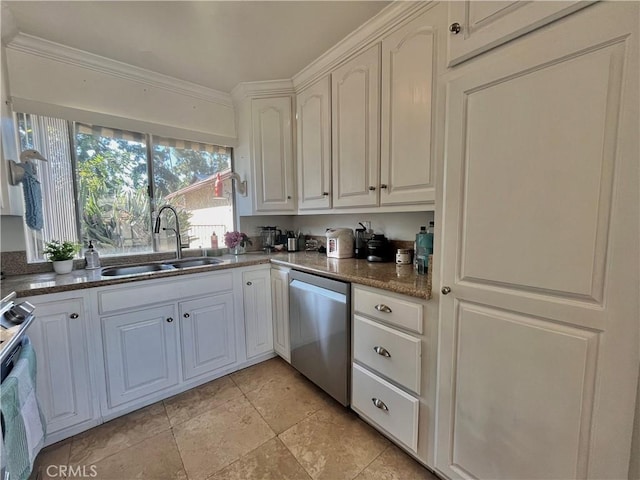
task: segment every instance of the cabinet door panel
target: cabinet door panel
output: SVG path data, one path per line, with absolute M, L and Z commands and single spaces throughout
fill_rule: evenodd
M 190 379 L 202 374 L 210 372 L 235 362 L 236 358 L 235 345 L 235 326 L 233 306 L 233 293 L 229 293 L 180 303 L 180 317 L 183 373 L 184 379 Z
M 298 171 L 299 185 L 298 189 L 299 201 L 298 206 L 299 210 L 325 208 L 331 208 L 331 149 L 330 108 L 331 104 L 330 93 L 330 78 L 326 77 L 306 89 L 297 96 Z
M 437 76 L 436 27 L 438 18 L 444 23 L 444 5 L 430 10 L 384 39 L 382 43 L 382 119 L 380 197 L 380 205 L 427 203 L 435 200 L 434 178 L 434 115 L 436 111 L 436 80 Z
M 452 290 L 440 298 L 439 387 L 436 468 L 450 478 L 621 478 L 627 477 L 640 349 L 638 343 L 639 188 L 637 129 L 638 79 L 638 3 L 600 3 L 515 41 L 462 67 L 447 85 L 447 164 L 445 172 L 442 253 L 442 282 Z
M 460 24 L 461 31 L 457 34 L 450 32 L 448 44 L 448 51 L 449 67 L 486 51 L 587 6 L 593 2 L 585 1 L 546 1 L 540 2 L 518 1 L 481 1 L 466 0 L 462 1 L 449 2 L 449 25 L 456 23 Z
M 177 325 L 174 306 L 170 305 L 142 310 L 100 319 L 102 324 L 107 382 L 108 402 L 110 408 L 164 389 L 178 383 L 176 332 Z
M 45 418 L 48 434 L 76 425 L 92 418 L 92 401 L 88 362 L 87 340 L 85 334 L 85 323 L 89 320 L 85 317 L 81 298 L 41 304 L 35 300 L 37 318 L 29 329 L 28 334 L 34 346 L 37 359 L 37 393 Z
M 290 362 L 289 311 L 289 296 L 288 292 L 289 282 L 289 278 L 288 271 L 272 268 L 271 271 L 271 288 L 272 298 L 274 350 L 286 360 Z
M 253 150 L 255 169 L 255 182 L 256 202 L 255 207 L 257 211 L 281 211 L 294 210 L 295 206 L 294 197 L 294 175 L 292 151 L 291 112 L 291 98 L 287 97 L 252 99 Z
M 379 45 L 375 45 L 332 72 L 332 152 L 333 204 L 334 208 L 345 207 L 374 206 L 378 205 L 379 153 L 379 57 L 380 53 Z
M 266 353 L 273 350 L 273 337 L 272 314 L 270 284 L 270 272 L 267 268 L 266 270 L 252 271 L 243 273 L 243 286 L 247 358 L 251 358 L 263 353 Z

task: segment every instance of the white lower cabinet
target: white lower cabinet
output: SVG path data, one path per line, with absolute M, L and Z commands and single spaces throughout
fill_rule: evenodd
M 106 375 L 108 408 L 112 408 L 178 384 L 178 360 L 176 339 L 178 334 L 178 324 L 175 320 L 176 314 L 175 306 L 171 304 L 101 318 Z
M 272 306 L 274 348 L 275 352 L 288 362 L 290 362 L 290 344 L 289 321 L 289 295 L 288 291 L 289 281 L 289 269 L 281 267 L 271 268 L 271 284 Z
M 418 435 L 419 400 L 414 396 L 407 393 L 357 364 L 353 364 L 352 381 L 353 386 L 352 401 L 352 407 L 380 426 L 412 451 L 417 451 Z
M 97 411 L 94 407 L 87 335 L 88 320 L 85 314 L 84 301 L 82 297 L 68 297 L 57 295 L 46 295 L 26 299 L 36 306 L 36 318 L 27 331 L 36 353 L 37 363 L 37 393 L 46 423 L 47 436 L 46 443 L 49 444 L 77 433 L 99 423 Z
M 417 298 L 396 294 L 373 288 L 354 285 L 352 295 L 354 315 L 352 329 L 353 355 L 351 408 L 365 420 L 387 435 L 408 452 L 429 467 L 433 464 L 436 367 L 436 320 L 426 316 L 427 302 Z
M 164 279 L 158 279 L 96 289 L 94 299 L 97 309 L 95 316 L 100 332 L 98 342 L 102 348 L 105 384 L 102 405 L 103 418 L 110 419 L 227 374 L 273 355 L 273 339 L 271 318 L 270 265 L 257 266 Z
M 242 275 L 243 286 L 244 314 L 247 358 L 252 358 L 273 350 L 273 337 L 272 314 L 270 286 L 270 268 L 262 268 L 258 270 L 245 271 Z
M 179 305 L 183 378 L 191 379 L 234 363 L 236 359 L 235 336 L 235 323 L 232 293 L 224 293 L 183 302 Z

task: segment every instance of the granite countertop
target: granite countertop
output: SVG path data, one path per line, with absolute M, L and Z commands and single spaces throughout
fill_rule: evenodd
M 431 296 L 431 275 L 417 275 L 412 265 L 397 265 L 391 262 L 374 263 L 359 259 L 351 258 L 341 259 L 329 258 L 324 254 L 313 252 L 298 252 L 294 253 L 285 253 L 271 256 L 271 264 L 282 265 L 300 270 L 354 283 L 373 287 L 429 300 Z
M 205 266 L 115 277 L 107 277 L 101 276 L 100 270 L 75 270 L 65 275 L 58 275 L 52 272 L 36 274 L 10 276 L 0 281 L 0 292 L 3 296 L 15 290 L 18 297 L 55 293 L 87 288 L 136 282 L 145 280 L 193 274 L 239 267 L 271 263 L 354 283 L 365 285 L 429 300 L 431 293 L 431 275 L 417 275 L 411 265 L 398 266 L 394 263 L 370 263 L 365 260 L 328 258 L 325 254 L 313 252 L 279 253 L 265 254 L 261 252 L 252 252 L 241 256 L 225 255 L 218 257 L 222 263 Z

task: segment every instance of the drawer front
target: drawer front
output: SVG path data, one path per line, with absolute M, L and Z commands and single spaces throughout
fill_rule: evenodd
M 364 364 L 403 386 L 419 394 L 420 390 L 421 356 L 421 340 L 412 336 L 356 315 L 354 319 L 354 358 Z
M 100 314 L 110 313 L 116 311 L 136 308 L 156 303 L 233 290 L 233 274 L 228 271 L 223 273 L 213 274 L 205 277 L 201 276 L 189 277 L 185 275 L 175 279 L 163 280 L 159 279 L 132 283 L 124 287 L 111 288 L 107 287 L 98 292 L 98 305 Z
M 419 400 L 403 391 L 358 365 L 354 364 L 352 372 L 352 408 L 357 412 L 379 426 L 413 451 L 417 451 L 418 433 Z
M 403 299 L 393 296 L 354 287 L 354 311 L 383 321 L 421 334 L 423 331 L 423 305 L 419 303 Z

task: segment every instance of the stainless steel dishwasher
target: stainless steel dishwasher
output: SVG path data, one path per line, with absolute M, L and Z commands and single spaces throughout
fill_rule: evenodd
M 289 291 L 291 359 L 291 365 L 343 405 L 350 405 L 350 284 L 294 270 L 290 273 Z

